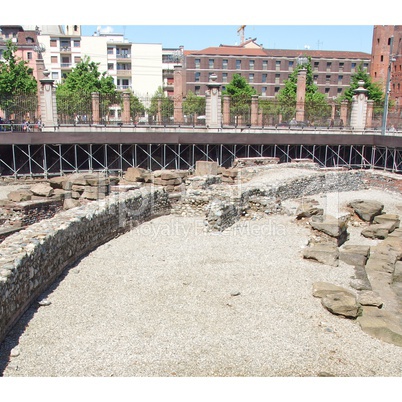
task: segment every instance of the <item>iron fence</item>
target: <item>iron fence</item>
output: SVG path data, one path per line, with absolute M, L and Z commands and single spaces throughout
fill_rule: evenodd
M 20 130 L 23 131 L 27 130 L 29 126 L 37 123 L 40 118 L 38 99 L 37 94 L 17 93 L 12 95 L 8 95 L 0 94 L 0 117 L 1 115 L 0 123 L 2 131 L 11 130 L 16 131 Z

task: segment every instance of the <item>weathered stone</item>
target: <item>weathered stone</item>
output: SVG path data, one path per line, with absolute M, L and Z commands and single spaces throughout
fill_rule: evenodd
M 311 217 L 310 222 L 312 228 L 323 232 L 334 238 L 340 237 L 342 233 L 346 231 L 347 225 L 345 221 L 336 218 L 330 215 L 323 215 L 321 216 L 315 216 Z
M 129 167 L 125 173 L 124 178 L 125 180 L 133 182 L 140 181 L 144 181 L 144 175 L 148 173 L 148 171 L 142 168 L 134 167 Z
M 336 315 L 341 315 L 348 318 L 356 318 L 362 314 L 362 309 L 361 305 L 357 302 L 356 297 L 348 291 L 339 291 L 337 292 L 329 293 L 321 299 L 321 303 L 327 310 Z
M 320 298 L 324 297 L 329 294 L 337 292 L 348 292 L 348 290 L 343 287 L 326 282 L 319 281 L 321 282 L 317 282 L 313 283 L 313 291 L 312 293 L 314 297 Z
M 398 215 L 394 214 L 382 214 L 374 217 L 373 222 L 379 224 L 390 222 L 393 222 L 394 224 L 394 229 L 399 228 L 400 224 L 400 220 Z
M 49 179 L 49 185 L 54 189 L 63 189 L 63 187 L 64 183 L 69 179 L 65 176 L 61 176 L 57 177 L 54 177 Z
M 16 202 L 27 201 L 32 199 L 32 193 L 31 193 L 27 190 L 14 190 L 16 191 L 11 191 L 7 196 L 7 198 L 11 201 Z
M 350 265 L 357 266 L 364 266 L 368 258 L 370 250 L 370 246 L 358 245 L 346 245 L 339 250 L 339 259 L 344 262 Z
M 162 171 L 160 176 L 162 180 L 172 180 L 180 179 L 180 184 L 181 182 L 181 177 L 175 171 L 171 171 L 167 170 L 166 171 Z
M 383 239 L 387 238 L 389 233 L 393 231 L 395 228 L 396 222 L 394 221 L 389 221 L 379 224 L 372 224 L 366 228 L 362 230 L 361 234 L 365 237 L 368 238 L 374 238 Z
M 379 308 L 383 306 L 383 302 L 381 298 L 376 292 L 372 291 L 361 291 L 358 296 L 358 302 L 363 306 L 375 306 Z
M 336 245 L 331 244 L 327 243 L 318 243 L 304 249 L 303 254 L 303 258 L 308 259 L 312 259 L 323 264 L 333 266 L 339 266 L 339 251 Z
M 219 174 L 218 173 L 218 166 L 217 162 L 209 161 L 196 161 L 196 165 L 195 174 L 196 176 L 215 175 Z
M 394 268 L 393 277 L 393 282 L 402 282 L 402 261 L 397 261 L 395 264 Z
M 73 208 L 78 207 L 82 204 L 76 199 L 70 198 L 66 198 L 64 201 L 63 205 L 63 209 L 67 210 Z
M 85 180 L 86 178 L 87 185 L 92 186 L 97 186 L 95 187 L 104 186 L 108 186 L 110 183 L 110 179 L 107 177 L 103 175 L 85 175 Z
M 69 182 L 74 185 L 78 185 L 85 186 L 87 183 L 85 176 L 85 174 L 79 173 L 75 173 L 68 176 L 68 179 L 66 183 Z M 65 187 L 64 189 L 66 189 Z
M 354 200 L 347 205 L 352 208 L 357 215 L 364 221 L 371 222 L 373 221 L 374 217 L 381 214 L 384 207 L 384 205 L 380 202 L 372 200 Z
M 71 190 L 77 192 L 81 193 L 85 191 L 86 187 L 86 185 L 80 185 L 74 184 L 71 186 Z
M 317 208 L 316 202 L 307 201 L 309 202 L 304 202 L 299 205 L 296 211 L 296 219 L 299 219 L 316 215 L 323 215 L 323 209 L 318 207 Z

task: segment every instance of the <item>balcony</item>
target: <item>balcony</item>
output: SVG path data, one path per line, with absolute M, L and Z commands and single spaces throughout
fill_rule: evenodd
M 132 74 L 132 70 L 128 70 L 118 69 L 116 73 L 117 76 L 120 77 L 131 77 Z
M 116 86 L 117 90 L 121 91 L 128 90 L 132 90 L 132 86 L 130 85 L 118 85 Z
M 131 59 L 131 54 L 116 54 L 116 59 Z
M 60 48 L 60 53 L 70 53 L 71 51 L 71 46 L 65 46 L 61 45 Z
M 60 64 L 61 68 L 62 69 L 72 69 L 72 63 L 62 63 Z

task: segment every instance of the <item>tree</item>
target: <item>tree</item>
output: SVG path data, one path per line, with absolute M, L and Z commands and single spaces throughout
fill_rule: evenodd
M 349 88 L 347 89 L 341 97 L 341 100 L 346 100 L 351 101 L 355 93 L 354 92 L 359 86 L 359 81 L 364 81 L 363 87 L 368 91 L 367 93 L 368 99 L 380 103 L 384 101 L 384 94 L 379 84 L 372 81 L 371 77 L 363 67 L 362 62 L 358 67 L 356 72 L 351 76 L 351 80 Z
M 222 92 L 223 95 L 230 95 L 230 108 L 231 114 L 235 116 L 236 120 L 240 116 L 247 118 L 250 114 L 251 96 L 257 94 L 256 90 L 250 86 L 246 79 L 239 74 L 234 74 L 232 80 L 226 87 Z
M 117 102 L 116 95 L 116 88 L 112 77 L 107 75 L 106 72 L 101 73 L 98 68 L 99 64 L 91 61 L 87 55 L 76 66 L 56 88 L 56 94 L 59 117 L 63 119 L 70 120 L 79 116 L 90 116 L 92 108 L 91 93 L 96 92 L 103 96 L 103 101 L 101 107 L 102 110 L 107 110 L 109 105 Z
M 151 104 L 147 111 L 149 115 L 155 122 L 158 120 L 157 117 L 159 113 L 161 114 L 162 122 L 168 123 L 172 119 L 169 119 L 173 116 L 174 110 L 174 101 L 165 95 L 162 87 L 158 87 L 157 91 L 155 93 L 151 99 Z M 160 105 L 160 111 L 159 108 L 159 103 Z
M 135 123 L 136 122 L 137 122 L 139 117 L 143 116 L 145 112 L 145 108 L 144 106 L 139 99 L 139 98 L 132 93 L 130 93 L 130 115 Z
M 5 113 L 5 118 L 14 114 L 18 118 L 23 118 L 25 113 L 30 113 L 34 114 L 37 106 L 37 82 L 32 73 L 32 69 L 28 67 L 27 62 L 16 58 L 15 54 L 17 47 L 9 40 L 6 44 L 6 49 L 3 53 L 4 61 L 0 62 L 0 107 Z
M 191 90 L 189 90 L 184 101 L 183 102 L 183 111 L 184 115 L 188 117 L 194 124 L 194 119 L 198 116 L 206 114 L 205 113 L 205 98 L 200 96 L 195 95 Z
M 295 117 L 296 112 L 297 92 L 297 79 L 300 69 L 305 68 L 306 70 L 305 116 L 305 120 L 312 122 L 323 121 L 328 119 L 330 115 L 330 107 L 326 100 L 326 96 L 319 91 L 317 86 L 314 84 L 313 75 L 311 64 L 311 57 L 309 57 L 307 63 L 303 64 L 299 64 L 289 77 L 288 79 L 284 81 L 285 86 L 279 92 L 277 98 L 280 105 L 280 111 L 284 120 L 287 121 Z

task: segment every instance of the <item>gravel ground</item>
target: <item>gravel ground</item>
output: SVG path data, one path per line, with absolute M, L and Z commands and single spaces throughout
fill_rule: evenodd
M 336 268 L 301 259 L 301 253 L 310 232 L 306 226 L 295 223 L 294 216 L 276 215 L 253 221 L 241 221 L 222 233 L 205 233 L 203 219 L 165 216 L 146 223 L 96 249 L 71 268 L 44 296 L 52 303 L 48 306 L 32 307 L 20 321 L 0 348 L 0 369 L 5 377 L 71 377 L 75 376 L 156 377 L 224 377 L 251 376 L 262 377 L 337 376 L 372 377 L 402 376 L 402 348 L 382 342 L 364 333 L 355 321 L 334 316 L 322 307 L 320 300 L 312 296 L 312 284 L 317 281 L 326 281 L 349 288 L 353 267 L 342 263 Z M 341 209 L 346 200 L 358 198 L 382 199 L 386 206 L 386 212 L 397 211 L 402 199 L 382 192 L 371 191 L 345 193 L 312 197 L 328 208 Z M 287 205 L 291 210 L 295 203 L 288 201 Z

